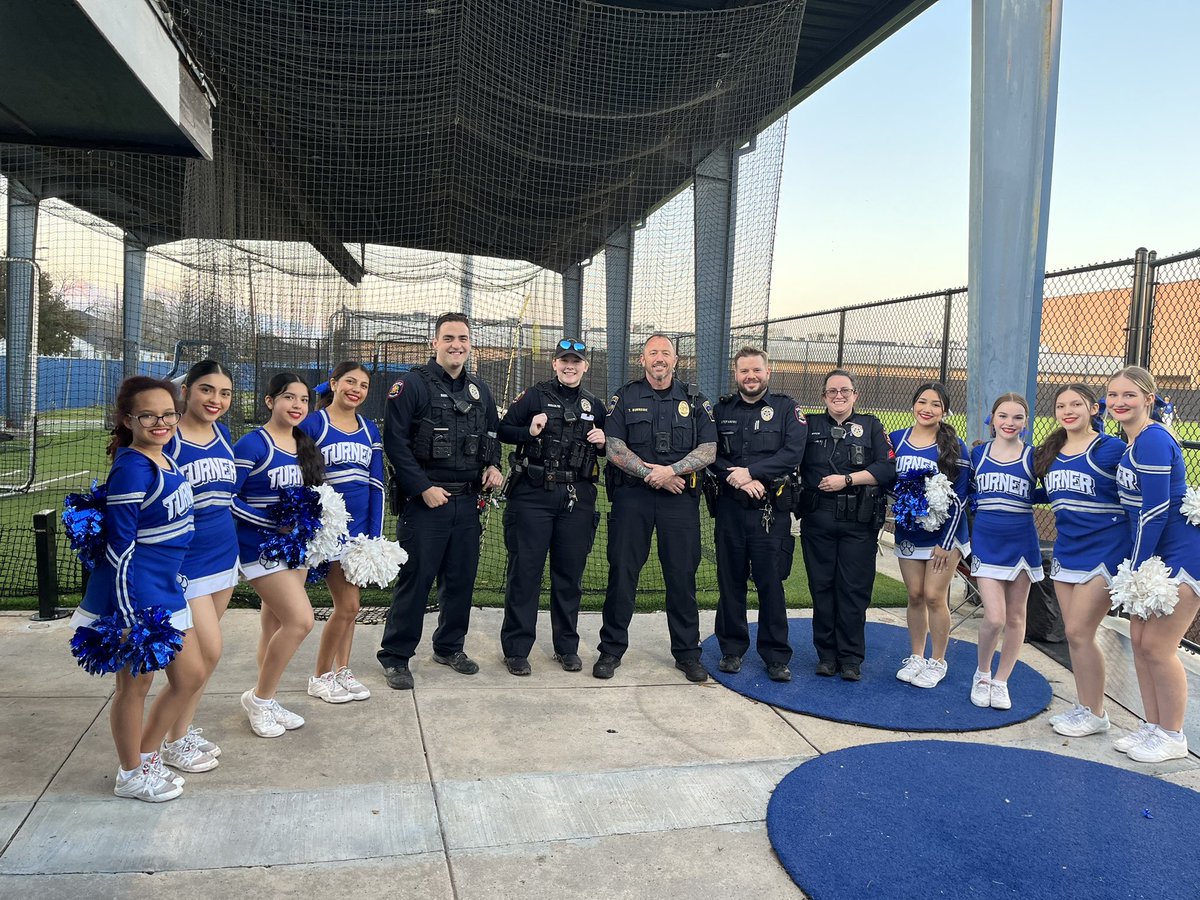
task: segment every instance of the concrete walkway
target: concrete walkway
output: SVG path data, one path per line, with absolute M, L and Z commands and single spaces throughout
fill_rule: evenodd
M 533 677 L 516 679 L 503 670 L 498 644 L 500 610 L 475 610 L 467 650 L 481 665 L 481 673 L 467 678 L 428 661 L 428 634 L 413 667 L 417 688 L 412 693 L 388 690 L 373 656 L 381 627 L 358 626 L 354 668 L 375 693 L 369 701 L 331 706 L 304 693 L 319 635 L 311 635 L 286 675 L 281 702 L 308 718 L 304 728 L 270 741 L 251 734 L 237 696 L 253 683 L 257 615 L 234 610 L 225 618 L 226 653 L 196 720 L 224 749 L 219 769 L 189 777 L 183 798 L 159 806 L 120 800 L 111 794 L 116 765 L 106 718 L 113 682 L 84 675 L 69 658 L 67 622 L 36 626 L 19 612 L 0 615 L 0 880 L 0 897 L 174 897 L 195 890 L 213 898 L 260 890 L 279 897 L 497 898 L 586 897 L 793 898 L 802 896 L 772 854 L 764 824 L 767 799 L 782 775 L 815 755 L 862 743 L 907 739 L 910 735 L 839 724 L 782 711 L 743 698 L 716 684 L 690 685 L 672 666 L 663 614 L 636 616 L 629 655 L 611 682 L 590 677 L 600 616 L 580 617 L 585 672 L 564 674 L 541 643 L 533 652 Z M 1054 735 L 1045 719 L 1074 699 L 1070 673 L 1028 646 L 1023 658 L 1048 676 L 1056 697 L 1048 713 L 1010 728 L 939 737 L 1049 750 L 1133 768 L 1200 790 L 1200 760 L 1194 758 L 1141 768 L 1110 749 L 1111 739 L 1139 724 L 1132 712 L 1110 705 L 1115 728 L 1109 735 L 1071 741 Z M 903 610 L 880 610 L 872 618 L 903 625 Z M 970 672 L 952 673 L 946 689 L 965 689 Z M 970 620 L 954 634 L 972 640 Z M 897 661 L 868 659 L 867 665 L 893 667 Z M 703 634 L 711 633 L 712 613 L 702 619 Z

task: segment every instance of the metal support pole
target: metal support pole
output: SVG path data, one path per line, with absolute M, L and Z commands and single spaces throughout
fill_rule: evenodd
M 941 356 L 939 372 L 939 381 L 945 386 L 948 381 L 949 349 L 953 295 L 952 291 L 946 291 L 945 298 L 943 328 L 941 348 Z
M 1140 247 L 1136 250 L 1133 271 L 1125 353 L 1125 365 L 1141 365 L 1141 348 L 1143 344 L 1143 331 L 1145 323 L 1145 283 L 1148 277 L 1147 266 L 1148 252 L 1146 248 Z
M 7 256 L 14 259 L 7 263 L 6 396 L 5 420 L 8 428 L 24 429 L 33 413 L 31 384 L 33 378 L 35 327 L 39 288 L 34 262 L 39 200 L 17 180 L 10 179 L 8 183 L 7 208 Z
M 579 339 L 582 333 L 583 303 L 582 295 L 583 285 L 583 266 L 578 263 L 568 267 L 563 274 L 562 297 L 563 332 L 565 337 Z
M 717 397 L 729 380 L 729 345 L 732 322 L 734 241 L 736 229 L 737 159 L 732 147 L 726 143 L 697 165 L 694 196 L 694 289 L 697 381 L 702 392 L 711 399 Z
M 122 288 L 123 334 L 123 378 L 138 374 L 142 344 L 146 262 L 146 245 L 126 235 L 124 241 L 123 265 L 124 277 Z
M 1062 0 L 1012 0 L 1002 3 L 973 0 L 972 35 L 969 257 L 967 428 L 969 441 L 984 437 L 984 420 L 994 398 L 1005 391 L 1020 391 L 1031 400 L 1035 399 L 1057 97 Z
M 1141 351 L 1142 366 L 1149 369 L 1152 355 L 1154 324 L 1156 285 L 1156 269 L 1157 255 L 1156 251 L 1152 251 L 1148 254 L 1147 265 L 1147 275 L 1145 279 L 1143 290 L 1143 318 L 1144 324 Z
M 473 302 L 473 275 L 474 271 L 473 256 L 469 254 L 462 254 L 462 263 L 461 305 L 463 314 L 470 318 L 472 314 Z
M 611 234 L 605 243 L 606 315 L 607 362 L 608 395 L 613 395 L 626 382 L 629 371 L 633 259 L 633 227 L 627 224 L 620 227 Z
M 844 365 L 845 330 L 846 322 L 846 312 L 844 309 L 839 312 L 839 323 L 837 343 L 837 360 L 836 367 L 841 369 Z
M 54 509 L 47 509 L 33 514 L 33 526 L 35 535 L 36 567 L 38 591 L 38 613 L 30 617 L 34 621 L 48 621 L 65 617 L 70 614 L 68 610 L 58 609 L 57 604 L 59 590 L 57 570 L 56 536 L 58 511 Z

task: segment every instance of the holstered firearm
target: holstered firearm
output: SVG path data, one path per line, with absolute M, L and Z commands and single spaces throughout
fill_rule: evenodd
M 703 470 L 701 489 L 705 500 L 706 506 L 710 516 L 715 518 L 716 514 L 717 501 L 721 491 L 720 480 L 707 468 Z
M 396 517 L 401 517 L 410 498 L 403 494 L 394 470 L 390 463 L 385 463 L 387 477 L 389 510 Z

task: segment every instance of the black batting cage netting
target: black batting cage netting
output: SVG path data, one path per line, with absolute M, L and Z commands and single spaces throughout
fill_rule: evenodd
M 678 342 L 680 378 L 696 378 L 696 333 L 718 329 L 729 348 L 765 334 L 787 105 L 805 3 L 785 0 L 706 11 L 683 11 L 684 4 L 619 4 L 548 0 L 310 0 L 304 3 L 233 0 L 160 0 L 215 95 L 212 161 L 0 143 L 0 246 L 8 249 L 0 274 L 4 424 L 0 457 L 0 605 L 27 605 L 37 586 L 32 517 L 105 476 L 108 407 L 122 378 L 130 374 L 181 375 L 197 360 L 213 355 L 235 371 L 237 397 L 228 419 L 235 437 L 264 420 L 263 387 L 278 370 L 296 370 L 315 386 L 340 360 L 360 360 L 373 375 L 365 413 L 380 420 L 388 387 L 404 370 L 427 359 L 434 317 L 447 309 L 469 313 L 473 326 L 473 370 L 489 383 L 501 407 L 550 371 L 551 348 L 564 332 L 564 290 L 581 298 L 571 324 L 593 353 L 585 385 L 600 396 L 641 371 L 636 359 L 645 336 L 664 331 Z M 698 291 L 713 263 L 697 236 L 716 230 L 731 242 L 725 266 L 732 306 L 719 321 Z M 477 589 L 502 593 L 505 556 L 500 514 L 488 519 Z M 57 554 L 59 585 L 64 593 L 79 591 L 82 574 L 60 533 Z M 598 594 L 606 583 L 604 517 L 583 585 Z M 698 172 L 728 185 L 730 204 L 696 203 Z M 661 572 L 653 556 L 642 577 L 642 594 L 662 592 Z M 700 588 L 715 589 L 709 524 Z M 615 334 L 628 352 L 614 363 L 608 352 Z

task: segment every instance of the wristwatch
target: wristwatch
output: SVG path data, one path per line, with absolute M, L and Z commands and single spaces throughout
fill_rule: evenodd
M 852 486 L 853 484 L 852 475 L 848 473 L 845 477 L 845 482 L 847 487 Z

